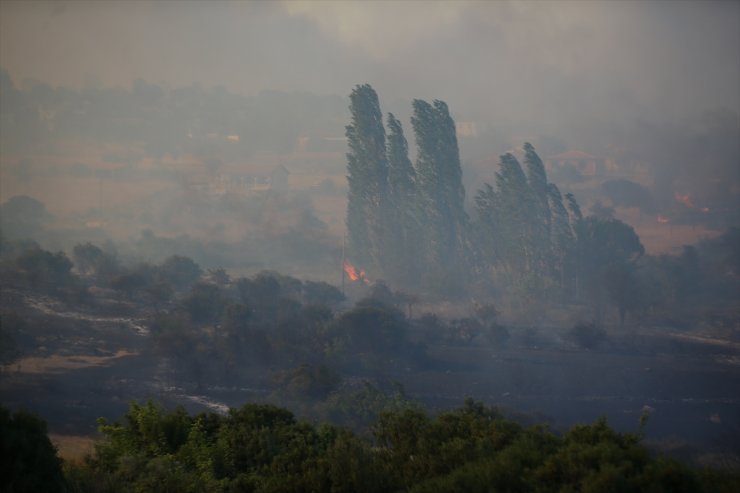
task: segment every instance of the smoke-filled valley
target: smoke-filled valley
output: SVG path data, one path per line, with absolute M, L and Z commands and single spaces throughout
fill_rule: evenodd
M 320 85 L 311 76 L 295 87 L 260 63 L 286 58 L 300 74 L 313 73 L 305 58 L 274 45 L 247 45 L 254 75 L 205 63 L 200 84 L 178 76 L 140 67 L 123 83 L 90 46 L 85 53 L 100 64 L 100 79 L 76 82 L 63 67 L 31 63 L 17 53 L 37 49 L 7 19 L 35 26 L 42 13 L 11 2 L 4 6 L 0 90 L 0 424 L 3 455 L 19 447 L 18 466 L 0 484 L 19 491 L 610 491 L 734 491 L 740 476 L 740 100 L 723 86 L 740 77 L 737 60 L 712 81 L 669 79 L 640 55 L 605 48 L 616 26 L 646 15 L 631 28 L 638 39 L 649 26 L 665 43 L 691 18 L 717 20 L 728 8 L 736 22 L 720 21 L 702 49 L 714 48 L 718 64 L 739 51 L 714 39 L 740 40 L 740 10 L 722 5 L 666 7 L 670 26 L 656 20 L 657 4 L 623 6 L 595 2 L 581 19 L 567 2 L 549 30 L 546 4 L 440 3 L 422 17 L 455 33 L 454 41 L 405 26 L 430 45 L 420 49 L 398 34 L 399 53 L 367 33 L 352 7 L 373 16 L 391 4 L 364 5 L 222 2 L 207 14 L 196 1 L 164 24 L 198 22 L 212 35 L 227 11 L 256 28 L 262 21 L 291 39 L 304 37 L 347 64 Z M 49 36 L 83 13 L 105 25 L 113 11 L 160 16 L 171 7 L 84 7 L 51 9 Z M 493 55 L 522 74 L 521 86 L 503 72 L 488 93 L 467 78 L 491 77 L 479 47 L 489 44 Z M 535 48 L 527 65 L 510 57 L 527 45 L 520 34 L 526 15 L 540 30 L 530 42 L 551 41 L 554 67 Z M 426 73 L 423 63 L 440 54 L 459 77 L 402 78 L 401 73 Z M 141 34 L 157 51 L 167 44 L 144 25 Z M 331 29 L 328 18 L 354 25 L 354 35 Z M 645 73 L 675 89 L 658 96 Z M 605 69 L 597 50 L 620 55 Z M 674 56 L 698 68 L 696 51 Z M 575 32 L 598 44 L 576 49 Z M 682 65 L 668 56 L 665 72 Z M 634 67 L 619 57 L 635 56 Z

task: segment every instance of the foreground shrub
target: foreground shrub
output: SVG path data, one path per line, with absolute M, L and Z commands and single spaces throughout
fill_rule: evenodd
M 46 424 L 41 418 L 24 411 L 11 412 L 0 406 L 0 491 L 16 493 L 48 492 L 49 493 L 65 491 L 65 483 L 60 460 L 56 454 L 56 449 L 48 439 Z
M 181 408 L 170 413 L 155 404 L 133 405 L 121 423 L 100 423 L 104 439 L 97 445 L 95 454 L 82 465 L 68 467 L 67 476 L 74 491 L 281 492 L 410 492 L 569 491 L 690 492 L 739 491 L 739 475 L 708 470 L 700 472 L 672 460 L 650 455 L 637 434 L 617 433 L 602 419 L 590 425 L 578 425 L 560 437 L 540 425 L 527 428 L 503 417 L 497 410 L 468 399 L 463 407 L 432 417 L 419 409 L 408 407 L 382 413 L 372 427 L 372 439 L 363 439 L 351 432 L 326 424 L 314 425 L 296 420 L 292 413 L 276 406 L 248 404 L 223 416 L 212 414 L 187 415 Z

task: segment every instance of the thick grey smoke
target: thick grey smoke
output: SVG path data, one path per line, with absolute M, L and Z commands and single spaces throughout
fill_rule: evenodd
M 127 86 L 136 78 L 178 87 L 196 82 L 207 86 L 222 85 L 237 93 L 252 94 L 264 89 L 345 94 L 358 82 L 368 82 L 388 98 L 409 100 L 413 97 L 445 99 L 467 119 L 484 118 L 513 123 L 527 122 L 554 125 L 586 119 L 613 120 L 640 115 L 671 119 L 718 107 L 740 112 L 740 4 L 733 2 L 436 2 L 249 2 L 19 2 L 2 2 L 0 53 L 3 65 L 18 81 L 28 77 L 59 84 L 80 85 L 95 83 Z
M 248 130 L 261 144 L 273 139 L 276 147 L 290 147 L 300 135 L 341 136 L 348 117 L 342 98 L 358 83 L 370 83 L 379 92 L 383 111 L 393 111 L 409 129 L 410 102 L 413 98 L 446 100 L 456 121 L 476 122 L 480 138 L 461 143 L 463 164 L 497 155 L 531 140 L 544 156 L 570 148 L 602 156 L 616 149 L 631 153 L 650 165 L 658 198 L 669 202 L 674 192 L 718 194 L 710 179 L 726 188 L 721 195 L 729 195 L 738 182 L 740 110 L 740 2 L 650 2 L 583 1 L 297 2 L 125 2 L 20 2 L 0 2 L 0 64 L 15 86 L 27 91 L 37 81 L 76 89 L 117 88 L 129 91 L 134 81 L 143 80 L 168 92 L 182 88 L 195 99 L 199 91 L 223 88 L 233 94 L 252 98 L 265 91 L 279 91 L 236 112 L 252 119 Z M 298 119 L 292 101 L 280 91 L 334 97 L 330 107 L 319 100 Z M 308 128 L 317 108 L 325 108 L 320 130 Z M 466 185 L 480 186 L 475 169 L 466 170 Z M 4 159 L 3 173 L 19 171 Z M 2 191 L 4 200 L 23 190 Z M 3 106 L 9 106 L 8 90 L 3 93 Z M 234 111 L 233 98 L 223 98 Z M 175 129 L 179 136 L 190 129 Z

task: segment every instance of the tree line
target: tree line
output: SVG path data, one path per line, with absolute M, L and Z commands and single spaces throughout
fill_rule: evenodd
M 455 124 L 445 102 L 414 100 L 411 121 L 417 147 L 416 162 L 412 165 L 401 123 L 389 112 L 384 126 L 378 97 L 371 85 L 359 85 L 350 94 L 351 123 L 346 127 L 349 149 L 347 156 L 349 185 L 347 213 L 348 250 L 350 258 L 375 275 L 403 287 L 455 298 L 472 290 L 489 294 L 509 295 L 523 305 L 547 301 L 588 303 L 594 310 L 594 319 L 600 320 L 608 303 L 616 305 L 622 322 L 631 304 L 630 293 L 636 285 L 636 265 L 644 253 L 644 248 L 632 227 L 612 217 L 584 216 L 574 194 L 563 195 L 554 183 L 549 182 L 543 162 L 530 142 L 523 145 L 524 159 L 523 164 L 511 153 L 502 154 L 494 184 L 485 183 L 475 194 L 470 216 L 467 211 Z
M 528 426 L 504 417 L 499 410 L 468 399 L 460 408 L 432 416 L 419 409 L 410 408 L 382 413 L 365 436 L 329 424 L 300 421 L 287 409 L 264 404 L 247 404 L 224 415 L 209 413 L 190 415 L 182 407 L 169 412 L 156 403 L 132 404 L 123 419 L 112 423 L 98 419 L 101 436 L 93 453 L 79 463 L 62 463 L 46 435 L 46 424 L 34 415 L 21 411 L 13 413 L 0 407 L 0 451 L 2 455 L 0 485 L 4 491 L 91 492 L 256 492 L 463 492 L 515 491 L 519 492 L 608 491 L 692 493 L 738 491 L 738 473 L 708 469 L 697 470 L 665 457 L 652 455 L 641 442 L 642 431 L 621 434 L 610 428 L 603 417 L 591 424 L 577 425 L 560 435 L 541 425 Z
M 348 250 L 354 261 L 401 285 L 408 285 L 409 281 L 423 275 L 428 282 L 445 282 L 458 276 L 463 269 L 468 249 L 466 231 L 469 219 L 464 209 L 465 192 L 463 187 L 455 125 L 444 102 L 436 100 L 431 104 L 421 100 L 413 101 L 414 114 L 412 121 L 418 147 L 418 157 L 415 167 L 408 158 L 408 146 L 401 123 L 390 113 L 386 119 L 390 133 L 386 136 L 377 95 L 370 85 L 357 86 L 350 96 L 352 121 L 346 130 L 348 141 L 348 181 L 349 185 L 347 214 Z

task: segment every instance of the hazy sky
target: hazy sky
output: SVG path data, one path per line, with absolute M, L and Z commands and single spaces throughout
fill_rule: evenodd
M 52 2 L 0 2 L 0 63 L 19 85 L 25 78 L 78 87 L 88 84 L 129 86 L 138 77 L 173 88 L 196 82 L 206 87 L 222 85 L 235 92 L 249 94 L 268 89 L 347 95 L 357 83 L 370 82 L 385 100 L 406 100 L 413 97 L 446 99 L 455 113 L 471 119 L 496 117 L 521 122 L 536 119 L 554 124 L 561 119 L 580 118 L 616 119 L 645 116 L 666 120 L 720 107 L 740 113 L 740 2 L 670 1 L 638 2 L 596 1 L 474 2 L 456 1 L 282 2 L 116 1 Z

